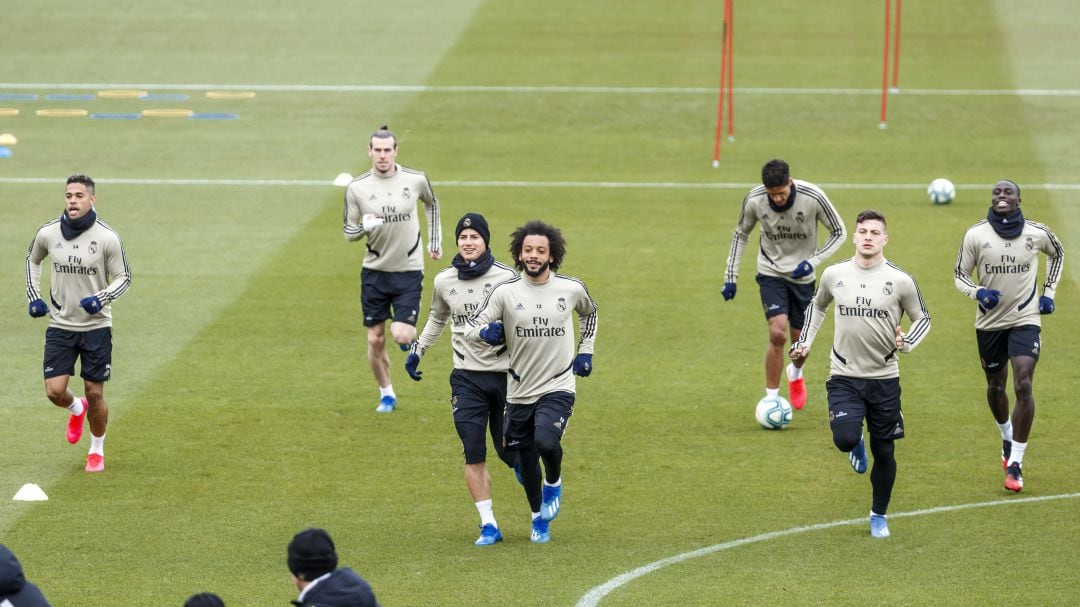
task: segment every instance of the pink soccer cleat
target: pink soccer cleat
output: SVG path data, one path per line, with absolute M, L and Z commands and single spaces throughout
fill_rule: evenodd
M 83 433 L 84 423 L 88 409 L 88 402 L 86 398 L 80 398 L 83 405 L 83 412 L 79 415 L 70 415 L 67 427 L 66 435 L 67 441 L 71 444 L 76 444 L 80 439 Z
M 85 471 L 88 472 L 99 472 L 104 471 L 105 467 L 103 455 L 92 453 L 87 456 Z
M 804 377 L 799 377 L 801 378 L 789 382 L 789 395 L 792 406 L 797 410 L 801 410 L 805 406 L 807 397 Z

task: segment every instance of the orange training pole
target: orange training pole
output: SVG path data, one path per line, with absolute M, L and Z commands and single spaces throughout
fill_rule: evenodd
M 718 106 L 714 148 L 713 167 L 715 168 L 719 166 L 722 130 L 723 130 L 723 115 L 725 96 L 725 82 L 727 78 L 726 73 L 728 62 L 728 5 L 733 0 L 724 0 L 725 4 L 724 9 L 724 15 L 722 27 L 721 62 L 719 98 Z
M 729 25 L 728 29 L 727 44 L 727 52 L 726 54 L 728 66 L 727 70 L 728 86 L 728 133 L 729 141 L 734 141 L 734 113 L 733 80 L 733 41 L 734 37 L 733 0 L 726 0 L 727 21 Z
M 889 43 L 890 27 L 889 18 L 891 10 L 891 0 L 885 0 L 885 18 L 884 41 L 883 75 L 881 105 L 881 114 L 879 128 L 884 129 L 887 125 L 886 118 L 888 87 L 888 73 Z
M 896 4 L 897 8 L 895 23 L 895 33 L 893 46 L 894 50 L 893 66 L 892 87 L 894 91 L 898 91 L 898 73 L 900 54 L 901 11 L 902 9 L 902 0 L 897 0 Z

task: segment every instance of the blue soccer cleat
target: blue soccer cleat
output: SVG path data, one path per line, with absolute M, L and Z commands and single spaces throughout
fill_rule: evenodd
M 870 530 L 871 536 L 875 538 L 886 538 L 890 536 L 890 532 L 887 523 L 886 516 L 884 515 L 871 514 L 869 518 Z
M 856 446 L 849 454 L 849 459 L 851 467 L 856 473 L 861 474 L 866 472 L 868 465 L 868 460 L 863 437 L 860 437 L 860 441 Z
M 549 530 L 550 522 L 539 517 L 532 519 L 532 530 L 530 538 L 530 541 L 534 543 L 545 543 L 549 542 L 550 538 Z
M 383 413 L 393 412 L 396 408 L 397 400 L 395 397 L 387 395 L 381 398 L 380 403 L 376 409 L 376 412 Z
M 561 484 L 558 486 L 552 486 L 544 485 L 542 489 L 542 503 L 540 511 L 540 518 L 546 521 L 550 521 L 556 518 L 560 511 L 561 495 Z
M 486 546 L 494 544 L 503 540 L 501 532 L 495 525 L 489 524 L 485 524 L 481 526 L 481 532 L 479 537 L 473 544 L 477 546 Z
M 1008 460 L 1011 454 L 1012 440 L 1003 440 L 1002 442 L 1001 459 L 1002 469 L 1007 471 L 1007 466 Z

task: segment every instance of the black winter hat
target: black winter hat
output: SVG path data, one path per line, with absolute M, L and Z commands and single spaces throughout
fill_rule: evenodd
M 184 604 L 184 607 L 224 607 L 224 604 L 222 600 L 218 595 L 211 593 L 201 593 L 190 596 Z
M 483 215 L 476 213 L 466 213 L 459 221 L 455 229 L 455 239 L 460 236 L 461 232 L 465 229 L 472 229 L 477 231 L 488 247 L 490 239 L 489 225 Z
M 287 557 L 288 568 L 292 574 L 310 581 L 337 569 L 338 559 L 332 539 L 324 529 L 318 528 L 309 528 L 296 534 L 288 546 Z

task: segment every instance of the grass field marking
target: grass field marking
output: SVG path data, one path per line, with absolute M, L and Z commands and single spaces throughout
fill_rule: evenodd
M 595 607 L 604 597 L 623 585 L 668 566 L 680 563 L 688 560 L 745 545 L 798 534 L 842 526 L 867 524 L 867 517 L 797 527 L 734 540 L 661 559 L 619 575 L 590 590 L 576 603 L 576 607 Z M 1055 500 L 1080 498 L 1080 492 L 1056 495 L 1011 499 L 1003 499 L 986 502 L 942 506 L 899 513 L 891 513 L 887 516 L 893 519 L 951 512 L 975 508 L 1032 503 Z
M 608 189 L 670 189 L 747 190 L 761 184 L 744 182 L 635 182 L 535 181 L 495 180 L 488 181 L 472 180 L 456 181 L 452 180 L 442 181 L 432 180 L 433 185 L 440 187 L 555 188 Z M 306 187 L 336 187 L 331 179 L 288 180 L 284 179 L 181 179 L 159 178 L 96 178 L 97 183 L 116 185 L 226 186 L 245 186 L 256 187 L 279 186 Z M 925 190 L 928 184 L 872 183 L 819 183 L 820 187 L 827 190 Z M 33 177 L 0 177 L 0 184 L 61 184 L 67 178 Z M 1023 185 L 1024 190 L 1080 191 L 1080 184 L 1043 183 Z M 985 190 L 992 184 L 956 184 L 957 190 Z
M 359 93 L 384 92 L 433 93 L 601 94 L 633 95 L 680 94 L 716 95 L 718 90 L 714 87 L 588 86 L 555 86 L 533 85 L 508 86 L 468 85 L 390 85 L 240 84 L 205 83 L 199 84 L 169 83 L 26 83 L 0 82 L 0 89 L 30 90 L 150 89 L 169 90 L 255 91 L 264 92 Z M 1019 97 L 1080 97 L 1080 89 L 901 89 L 892 95 L 919 96 L 996 96 Z M 814 95 L 837 96 L 880 96 L 879 88 L 736 87 L 735 92 L 747 95 Z

